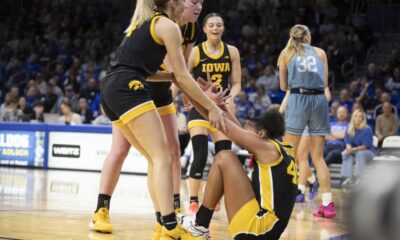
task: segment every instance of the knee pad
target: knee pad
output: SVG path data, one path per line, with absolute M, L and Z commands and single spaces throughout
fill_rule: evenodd
M 193 137 L 192 136 L 192 141 L 193 153 L 194 157 L 193 162 L 191 166 L 190 173 L 190 178 L 197 179 L 202 179 L 203 175 L 203 171 L 206 165 L 208 154 L 208 137 L 205 135 L 197 135 Z
M 220 140 L 222 141 L 217 141 L 215 144 L 215 153 L 216 155 L 219 151 L 226 150 L 231 150 L 232 144 L 233 143 L 229 140 Z

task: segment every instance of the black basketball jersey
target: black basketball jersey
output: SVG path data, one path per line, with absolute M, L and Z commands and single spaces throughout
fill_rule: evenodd
M 136 27 L 127 33 L 122 42 L 117 52 L 115 62 L 112 63 L 112 69 L 121 66 L 140 71 L 147 76 L 155 74 L 165 57 L 167 51 L 165 45 L 159 40 L 154 31 L 154 24 L 156 20 L 162 17 L 169 17 L 163 13 L 156 13 L 156 15 L 151 19 Z
M 255 195 L 261 209 L 260 214 L 264 214 L 270 211 L 274 211 L 276 215 L 280 220 L 279 227 L 286 227 L 294 205 L 297 192 L 297 168 L 294 159 L 293 149 L 291 146 L 282 144 L 277 141 L 272 141 L 282 156 L 276 161 L 269 164 L 263 164 L 255 160 L 252 176 L 252 184 Z
M 198 51 L 198 57 L 194 65 L 193 70 L 193 74 L 195 79 L 202 77 L 203 79 L 207 79 L 207 72 L 209 73 L 213 84 L 217 89 L 225 89 L 229 88 L 229 81 L 231 73 L 232 64 L 231 59 L 229 52 L 228 46 L 223 42 L 221 42 L 221 53 L 217 56 L 211 56 L 207 51 L 206 46 L 204 42 L 197 46 L 196 47 L 196 51 Z
M 195 43 L 200 34 L 200 30 L 198 25 L 197 24 L 197 23 L 188 22 L 188 23 L 180 27 L 181 32 L 183 41 L 182 42 L 181 47 L 182 45 L 182 50 L 185 50 L 185 48 L 188 44 Z M 168 72 L 168 70 L 165 64 L 163 63 L 162 63 L 159 68 L 158 70 Z
M 200 30 L 198 25 L 199 24 L 190 22 L 180 27 L 182 35 L 183 40 L 182 45 L 185 46 L 191 43 L 195 43 L 200 34 Z

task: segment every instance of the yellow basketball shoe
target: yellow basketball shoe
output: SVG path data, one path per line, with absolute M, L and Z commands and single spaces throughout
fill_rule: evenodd
M 161 224 L 157 222 L 154 228 L 153 234 L 151 239 L 154 240 L 160 240 L 161 235 L 162 231 L 162 226 Z
M 101 208 L 93 215 L 92 220 L 89 224 L 89 228 L 92 230 L 100 232 L 111 233 L 113 229 L 111 222 L 110 224 L 109 215 L 109 209 L 105 208 Z
M 168 230 L 164 225 L 162 228 L 162 232 L 160 238 L 160 240 L 180 240 L 181 234 L 183 233 L 180 225 L 178 224 L 174 229 L 170 230 Z

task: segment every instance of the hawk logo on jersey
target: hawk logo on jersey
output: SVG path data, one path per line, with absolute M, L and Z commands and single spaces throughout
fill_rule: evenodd
M 129 87 L 130 89 L 135 91 L 142 90 L 144 89 L 144 85 L 139 81 L 137 80 L 133 80 L 129 82 Z

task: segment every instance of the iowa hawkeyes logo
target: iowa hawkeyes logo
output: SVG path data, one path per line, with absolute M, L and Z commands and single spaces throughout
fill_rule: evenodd
M 144 85 L 139 81 L 137 80 L 133 80 L 129 82 L 129 87 L 130 89 L 135 91 L 142 90 L 144 89 Z

